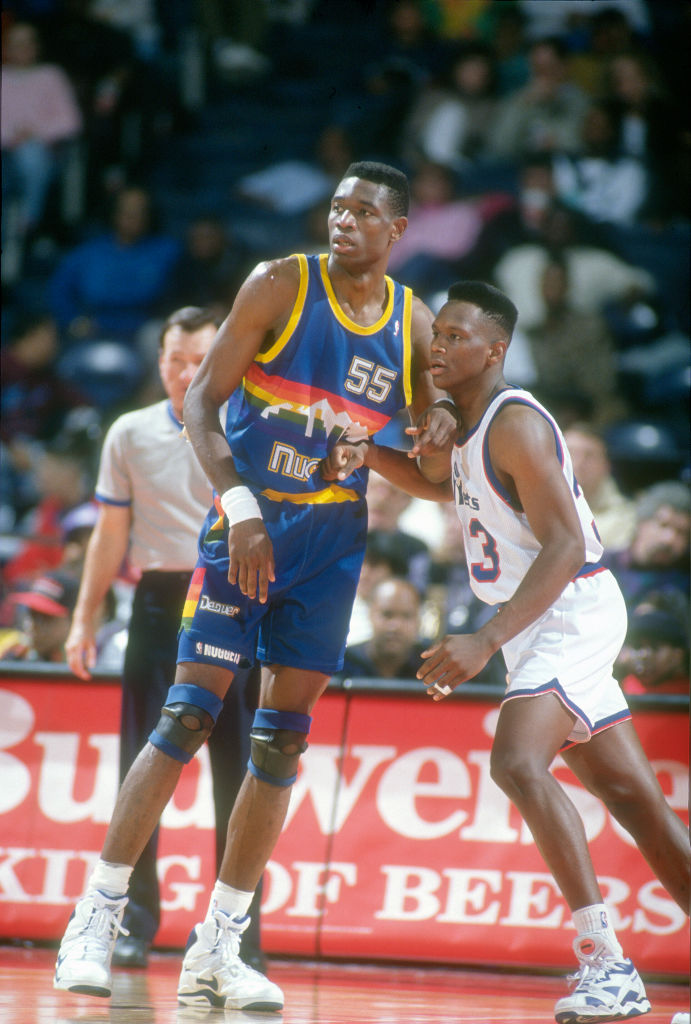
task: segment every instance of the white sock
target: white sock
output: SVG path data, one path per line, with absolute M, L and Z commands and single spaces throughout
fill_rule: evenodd
M 595 904 L 573 912 L 572 919 L 579 937 L 596 936 L 604 940 L 612 954 L 618 958 L 623 958 L 623 951 L 612 925 L 609 911 L 604 904 Z
M 99 859 L 90 877 L 87 887 L 87 891 L 99 890 L 111 898 L 120 898 L 127 893 L 129 882 L 133 869 L 130 865 L 107 862 Z
M 254 893 L 238 890 L 222 882 L 217 880 L 212 891 L 207 918 L 211 916 L 214 909 L 218 909 L 232 916 L 242 918 L 247 914 Z

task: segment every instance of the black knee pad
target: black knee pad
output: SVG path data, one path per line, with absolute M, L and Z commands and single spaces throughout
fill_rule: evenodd
M 287 787 L 293 784 L 296 778 L 299 759 L 308 746 L 306 740 L 311 724 L 311 716 L 300 713 L 280 711 L 268 709 L 257 709 L 250 734 L 251 744 L 251 755 L 248 767 L 251 773 L 261 780 L 280 787 Z
M 224 702 L 210 691 L 193 684 L 175 684 L 170 687 L 158 724 L 149 737 L 149 742 L 163 752 L 183 763 L 188 763 L 203 744 L 211 732 Z

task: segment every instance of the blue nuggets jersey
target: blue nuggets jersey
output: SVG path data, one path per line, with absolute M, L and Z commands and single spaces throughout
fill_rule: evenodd
M 258 354 L 228 404 L 226 434 L 240 478 L 256 494 L 275 557 L 275 580 L 270 582 L 267 603 L 249 599 L 228 581 L 228 525 L 216 501 L 201 531 L 198 561 L 183 612 L 177 660 L 205 662 L 232 669 L 252 659 L 331 674 L 340 668 L 367 536 L 366 494 L 367 470 L 353 472 L 344 485 L 324 480 L 318 465 L 339 439 L 358 440 L 380 431 L 399 410 L 411 403 L 411 342 L 412 292 L 386 277 L 387 305 L 376 323 L 366 328 L 351 321 L 339 305 L 327 273 L 327 256 L 299 256 L 300 280 L 297 298 L 284 331 L 267 350 Z
M 388 302 L 378 322 L 366 328 L 351 321 L 339 305 L 328 276 L 327 255 L 313 256 L 298 255 L 300 270 L 299 292 L 286 327 L 269 349 L 258 354 L 228 406 L 226 434 L 240 478 L 251 490 L 273 500 L 300 503 L 326 503 L 360 500 L 366 491 L 367 470 L 358 470 L 349 478 L 347 487 L 325 481 L 317 470 L 320 462 L 339 439 L 357 441 L 378 432 L 402 408 L 411 403 L 411 331 L 412 291 L 387 277 Z

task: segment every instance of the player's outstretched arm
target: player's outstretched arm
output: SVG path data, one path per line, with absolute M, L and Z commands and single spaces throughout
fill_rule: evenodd
M 451 501 L 453 496 L 448 471 L 446 480 L 438 482 L 431 481 L 422 474 L 417 464 L 408 457 L 408 453 L 366 441 L 355 444 L 336 444 L 329 456 L 322 461 L 321 472 L 324 479 L 343 481 L 356 469 L 363 466 L 373 470 L 410 495 L 428 500 L 443 502 Z

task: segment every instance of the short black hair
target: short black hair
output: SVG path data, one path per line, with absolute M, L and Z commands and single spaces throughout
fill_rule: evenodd
M 393 166 L 374 161 L 357 161 L 351 163 L 343 175 L 343 179 L 355 177 L 383 186 L 387 189 L 389 203 L 394 217 L 408 216 L 408 212 L 410 199 L 408 179 L 404 173 Z
M 179 326 L 187 333 L 193 333 L 208 325 L 212 325 L 216 328 L 220 327 L 221 319 L 214 309 L 195 306 L 187 306 L 178 309 L 169 315 L 162 325 L 159 334 L 159 345 L 162 349 L 165 336 L 169 329 L 174 326 Z
M 452 285 L 448 291 L 448 301 L 465 302 L 478 306 L 486 316 L 494 321 L 511 337 L 518 318 L 518 311 L 515 305 L 504 293 L 494 286 L 483 281 L 473 280 L 462 280 Z

